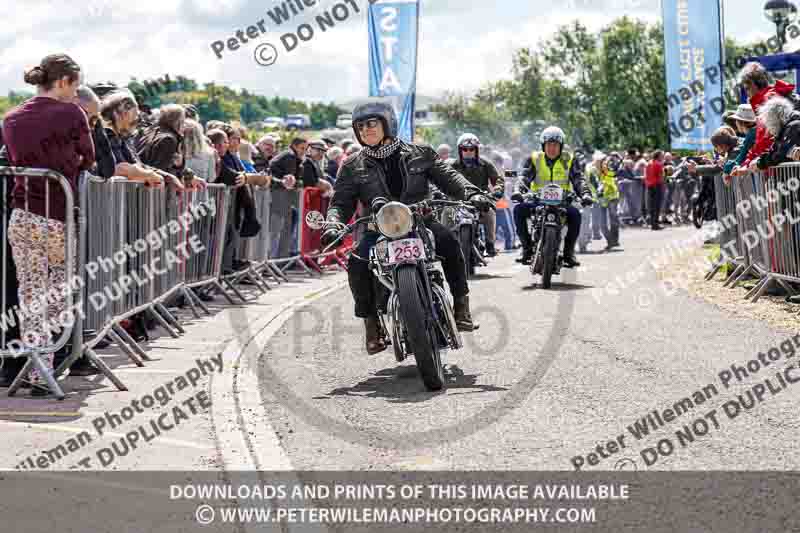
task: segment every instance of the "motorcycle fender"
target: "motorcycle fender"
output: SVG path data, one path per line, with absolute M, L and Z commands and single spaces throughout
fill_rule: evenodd
M 442 328 L 447 327 L 450 333 L 449 335 L 445 334 L 445 337 L 451 339 L 451 348 L 457 350 L 463 348 L 463 340 L 461 335 L 457 328 L 451 304 L 449 299 L 442 288 L 434 284 L 432 287 L 434 293 L 434 297 L 441 301 L 445 309 L 445 317 L 441 317 L 446 322 L 446 326 L 439 321 L 439 327 Z

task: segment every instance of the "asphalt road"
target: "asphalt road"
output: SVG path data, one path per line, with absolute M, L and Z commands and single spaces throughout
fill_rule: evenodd
M 793 359 L 782 360 L 725 388 L 718 374 L 735 363 L 742 365 L 791 335 L 742 318 L 727 316 L 714 306 L 660 283 L 647 261 L 671 243 L 695 234 L 694 228 L 682 227 L 656 233 L 639 229 L 623 231 L 623 251 L 579 255 L 583 267 L 557 278 L 551 291 L 538 288 L 527 268 L 514 262 L 515 254 L 501 254 L 470 283 L 473 311 L 482 328 L 466 336 L 467 348 L 447 355 L 448 389 L 439 393 L 425 392 L 412 360 L 398 365 L 391 350 L 370 357 L 365 353 L 362 324 L 353 317 L 351 296 L 346 288 L 310 304 L 290 319 L 265 347 L 258 371 L 263 406 L 287 456 L 295 469 L 364 470 L 402 469 L 471 470 L 514 469 L 572 470 L 579 462 L 584 470 L 634 469 L 721 470 L 793 469 L 798 466 L 796 430 L 800 417 L 794 408 L 800 388 L 789 386 L 730 419 L 721 406 L 768 377 L 779 387 L 774 370 Z M 663 426 L 637 438 L 628 426 L 657 409 Z M 664 439 L 675 448 L 648 466 L 640 451 Z M 600 291 L 614 277 L 628 274 L 627 288 L 614 294 Z M 676 406 L 685 396 L 693 400 L 690 408 Z

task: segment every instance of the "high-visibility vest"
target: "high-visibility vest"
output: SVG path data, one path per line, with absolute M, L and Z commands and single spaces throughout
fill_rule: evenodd
M 600 180 L 603 185 L 603 198 L 606 200 L 614 200 L 619 199 L 620 195 L 616 180 L 614 171 L 608 171 L 606 174 L 600 173 Z
M 557 159 L 551 168 L 546 164 L 544 152 L 537 152 L 533 151 L 531 158 L 536 163 L 536 174 L 535 179 L 531 182 L 530 189 L 533 193 L 537 191 L 547 184 L 557 184 L 565 190 L 570 192 L 573 190 L 571 182 L 569 178 L 569 170 L 573 160 L 573 155 L 562 153 L 558 160 Z M 564 163 L 564 159 L 569 159 L 565 167 Z

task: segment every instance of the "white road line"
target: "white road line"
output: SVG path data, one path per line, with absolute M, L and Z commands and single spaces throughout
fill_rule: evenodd
M 347 282 L 342 280 L 327 288 L 317 290 L 282 305 L 272 307 L 239 337 L 233 339 L 224 350 L 222 358 L 226 363 L 222 373 L 213 376 L 209 384 L 212 407 L 212 423 L 217 436 L 224 469 L 229 472 L 258 470 L 267 471 L 293 471 L 294 467 L 281 445 L 269 420 L 265 417 L 259 389 L 257 366 L 263 347 L 293 314 L 294 310 L 343 287 Z M 289 530 L 293 532 L 323 532 L 329 529 L 321 525 L 302 525 L 292 524 Z M 247 532 L 260 531 L 281 532 L 277 525 L 257 524 L 243 524 Z M 255 416 L 243 416 L 243 427 L 238 424 L 237 412 L 259 414 Z M 244 432 L 248 434 L 251 445 L 249 448 L 243 436 Z M 257 465 L 252 461 L 251 453 L 255 456 Z M 227 320 L 227 311 L 217 316 L 224 316 Z

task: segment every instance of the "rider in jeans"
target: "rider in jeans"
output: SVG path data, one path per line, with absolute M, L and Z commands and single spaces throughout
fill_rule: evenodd
M 357 106 L 352 113 L 353 129 L 363 149 L 344 160 L 340 168 L 327 218 L 328 224 L 343 224 L 350 220 L 358 201 L 369 210 L 375 199 L 381 197 L 406 204 L 413 204 L 430 198 L 430 183 L 453 199 L 469 199 L 480 208 L 489 206 L 494 203 L 461 175 L 439 158 L 431 147 L 406 143 L 398 138 L 398 121 L 391 103 L 374 102 Z M 355 304 L 355 316 L 365 319 L 366 349 L 369 354 L 381 352 L 387 347 L 381 338 L 373 280 L 366 259 L 380 235 L 369 226 L 349 261 L 348 277 Z M 441 256 L 443 270 L 454 299 L 454 314 L 459 331 L 471 331 L 479 327 L 472 321 L 469 305 L 466 266 L 458 240 L 448 228 L 433 220 L 426 220 L 425 224 L 434 234 L 437 255 Z M 322 235 L 322 244 L 326 246 L 338 238 L 341 230 L 329 226 Z
M 519 181 L 520 192 L 536 192 L 546 185 L 551 183 L 559 185 L 566 191 L 574 191 L 584 206 L 592 205 L 593 201 L 583 176 L 583 161 L 578 157 L 563 151 L 566 134 L 558 127 L 548 127 L 541 134 L 542 151 L 532 153 L 523 166 L 523 179 Z M 514 216 L 516 228 L 524 249 L 523 256 L 516 261 L 529 265 L 533 256 L 533 244 L 526 220 L 534 214 L 537 203 L 525 202 L 514 207 Z M 581 224 L 581 212 L 575 207 L 570 205 L 567 209 L 568 230 L 564 242 L 564 266 L 568 268 L 581 266 L 575 257 L 575 248 Z M 521 198 L 521 193 L 516 193 L 514 199 Z

